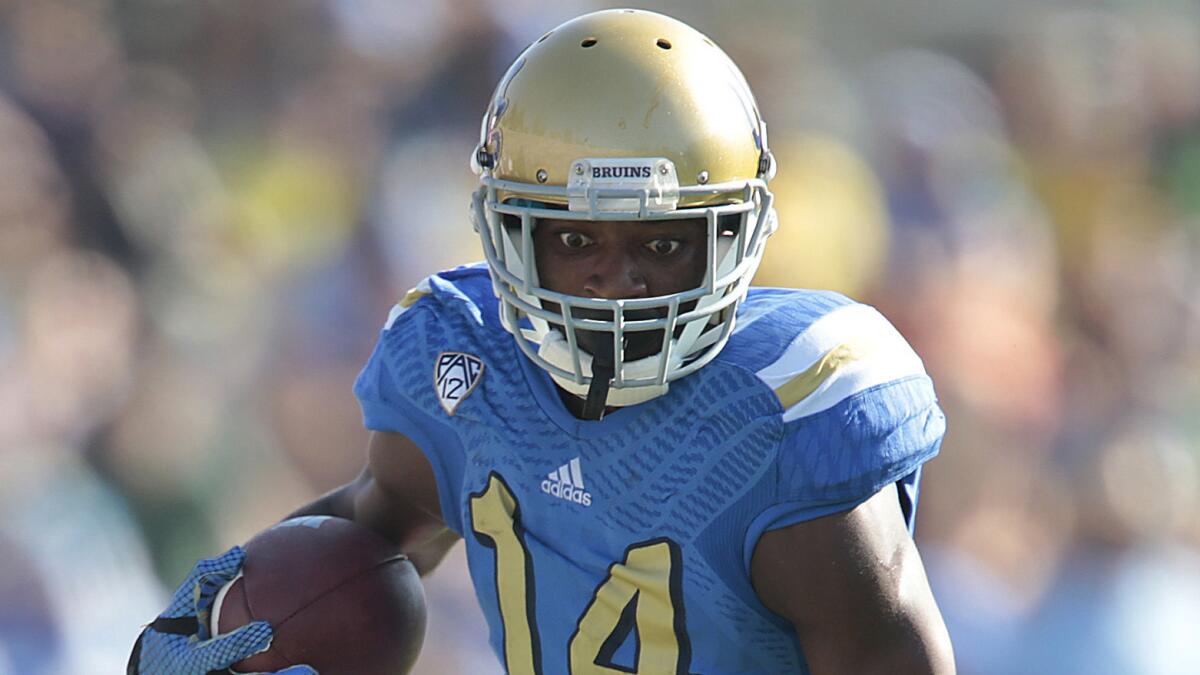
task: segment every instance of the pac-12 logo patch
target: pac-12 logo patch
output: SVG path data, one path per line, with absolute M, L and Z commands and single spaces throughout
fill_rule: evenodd
M 471 354 L 452 352 L 442 352 L 437 359 L 434 372 L 434 382 L 440 404 L 449 415 L 453 415 L 457 407 L 474 389 L 481 378 L 484 367 L 483 361 Z

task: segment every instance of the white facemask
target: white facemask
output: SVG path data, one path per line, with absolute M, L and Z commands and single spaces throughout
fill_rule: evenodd
M 606 406 L 621 407 L 639 404 L 653 399 L 668 392 L 668 383 L 637 386 L 611 387 L 607 393 Z M 563 335 L 554 329 L 546 333 L 538 349 L 538 356 L 551 364 L 568 371 L 573 369 L 573 358 L 567 341 Z M 655 355 L 622 364 L 624 380 L 652 379 L 657 373 L 660 362 L 659 355 Z M 552 377 L 558 386 L 576 396 L 586 399 L 589 386 L 551 372 Z M 590 378 L 592 374 L 592 356 L 581 350 L 579 355 L 581 368 L 585 376 Z

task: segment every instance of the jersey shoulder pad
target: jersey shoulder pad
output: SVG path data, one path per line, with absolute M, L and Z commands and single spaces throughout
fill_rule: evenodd
M 391 309 L 384 326 L 384 330 L 390 330 L 411 310 L 417 307 L 429 308 L 436 314 L 446 313 L 468 319 L 479 326 L 498 324 L 496 317 L 497 304 L 492 289 L 490 277 L 485 263 L 477 263 L 433 274 L 423 279 L 406 293 Z
M 827 305 L 821 311 L 813 312 L 805 324 L 788 326 L 770 325 L 780 337 L 790 338 L 776 356 L 755 370 L 758 379 L 775 393 L 783 412 L 783 421 L 788 422 L 824 411 L 853 396 L 873 388 L 910 378 L 927 376 L 922 361 L 904 338 L 882 314 L 872 307 L 837 296 L 845 301 Z
M 467 266 L 429 276 L 412 289 L 391 309 L 373 352 L 356 383 L 356 392 L 360 399 L 391 403 L 397 409 L 401 398 L 410 401 L 427 414 L 438 414 L 439 398 L 434 395 L 434 385 L 442 378 L 464 370 L 467 381 L 483 362 L 497 362 L 511 356 L 511 338 L 500 325 L 490 279 L 485 266 Z
M 921 360 L 892 324 L 875 308 L 838 296 L 826 298 L 825 310 L 811 312 L 812 320 L 788 330 L 781 326 L 774 330 L 792 338 L 771 359 L 754 370 L 758 381 L 774 392 L 785 431 L 778 458 L 782 500 L 806 503 L 830 503 L 864 498 L 891 482 L 901 479 L 937 453 L 945 430 L 945 420 Z

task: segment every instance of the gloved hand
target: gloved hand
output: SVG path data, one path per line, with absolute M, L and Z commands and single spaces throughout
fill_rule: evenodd
M 168 608 L 152 623 L 144 629 L 134 646 L 127 668 L 127 675 L 208 675 L 226 673 L 232 664 L 268 649 L 274 634 L 266 621 L 256 621 L 217 637 L 211 637 L 208 626 L 211 607 L 219 590 L 237 575 L 245 556 L 244 550 L 236 546 L 219 557 L 199 561 L 176 591 Z M 317 675 L 317 670 L 301 665 L 279 671 L 274 675 Z

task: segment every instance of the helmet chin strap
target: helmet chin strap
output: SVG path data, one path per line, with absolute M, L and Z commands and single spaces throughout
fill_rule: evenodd
M 591 384 L 578 384 L 571 379 L 551 372 L 551 377 L 559 387 L 574 395 L 585 399 L 585 409 L 589 400 L 594 398 L 600 403 L 601 416 L 605 407 L 622 407 L 646 402 L 664 394 L 668 391 L 668 384 L 618 387 L 610 386 L 615 373 L 611 352 L 607 355 L 608 363 L 597 363 L 593 355 L 580 351 L 580 364 L 583 374 L 592 378 Z M 538 355 L 549 363 L 566 371 L 572 371 L 574 367 L 568 343 L 563 335 L 556 330 L 551 330 L 543 338 L 539 346 Z M 629 379 L 654 377 L 658 372 L 660 355 L 656 354 L 641 359 L 623 364 L 624 375 Z M 598 416 L 585 419 L 600 419 Z
M 605 412 L 610 384 L 615 374 L 613 350 L 610 342 L 604 340 L 596 348 L 592 354 L 592 377 L 585 400 L 582 412 L 582 419 L 596 421 L 601 420 Z

